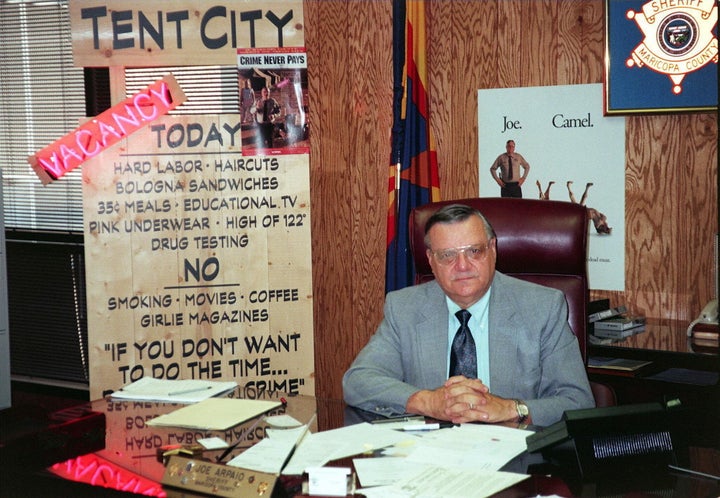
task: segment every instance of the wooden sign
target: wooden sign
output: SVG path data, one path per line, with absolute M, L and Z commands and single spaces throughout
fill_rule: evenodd
M 227 0 L 218 2 L 206 0 L 183 0 L 156 2 L 141 0 L 71 0 L 70 8 L 74 62 L 76 66 L 120 66 L 151 67 L 181 65 L 235 65 L 236 48 L 261 47 L 304 47 L 303 6 L 301 0 Z
M 242 156 L 242 141 L 249 130 L 241 125 L 239 115 L 207 116 L 166 116 L 86 163 L 83 168 L 88 324 L 90 332 L 90 393 L 93 400 L 144 376 L 161 378 L 234 380 L 241 385 L 293 393 L 314 394 L 314 372 L 309 183 L 309 155 Z

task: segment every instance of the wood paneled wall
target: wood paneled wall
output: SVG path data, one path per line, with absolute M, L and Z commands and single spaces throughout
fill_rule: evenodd
M 392 0 L 306 0 L 304 6 L 310 85 L 312 235 L 317 395 L 341 398 L 341 376 L 381 321 L 384 296 L 384 278 L 388 169 L 390 142 L 392 79 Z M 429 48 L 428 60 L 431 121 L 436 138 L 443 200 L 478 195 L 477 89 L 597 83 L 603 82 L 604 32 L 603 0 L 433 0 L 428 2 Z M 717 113 L 628 116 L 626 130 L 626 292 L 591 291 L 591 298 L 609 297 L 614 305 L 626 304 L 631 311 L 649 316 L 691 321 L 714 292 L 714 237 L 718 227 L 717 172 Z

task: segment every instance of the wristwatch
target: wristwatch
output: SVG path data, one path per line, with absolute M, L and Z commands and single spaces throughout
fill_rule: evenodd
M 529 409 L 527 405 L 521 400 L 516 399 L 514 400 L 518 418 L 518 423 L 523 424 L 529 416 Z

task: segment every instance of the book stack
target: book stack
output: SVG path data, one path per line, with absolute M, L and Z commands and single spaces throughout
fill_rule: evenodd
M 691 340 L 693 346 L 698 346 L 704 348 L 716 349 L 720 347 L 720 328 L 717 323 L 698 322 L 692 325 L 690 332 Z
M 592 328 L 592 332 L 595 337 L 619 340 L 629 337 L 645 331 L 646 318 L 641 316 L 628 315 L 626 306 L 618 306 L 618 307 L 602 310 L 591 314 L 588 318 Z
M 588 358 L 588 366 L 590 371 L 596 371 L 609 370 L 618 375 L 634 376 L 637 371 L 646 366 L 652 363 L 649 361 L 620 358 L 613 358 L 592 356 Z
M 619 316 L 624 314 L 627 312 L 627 308 L 623 305 L 616 307 L 612 308 L 608 307 L 594 312 L 588 315 L 588 319 L 589 323 L 595 323 L 601 320 L 605 319 Z

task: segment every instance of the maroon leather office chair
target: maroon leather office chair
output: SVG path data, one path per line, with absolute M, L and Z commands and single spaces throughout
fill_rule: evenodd
M 409 221 L 409 235 L 416 275 L 415 284 L 432 280 L 434 277 L 425 253 L 424 228 L 429 217 L 442 206 L 455 203 L 467 204 L 483 213 L 495 230 L 497 238 L 497 271 L 525 280 L 555 288 L 564 292 L 568 305 L 568 322 L 578 341 L 583 359 L 586 363 L 588 283 L 587 268 L 588 240 L 588 216 L 585 206 L 568 202 L 503 198 L 470 198 L 432 203 L 412 209 Z M 616 404 L 615 394 L 609 386 L 591 382 L 597 406 L 611 406 Z

